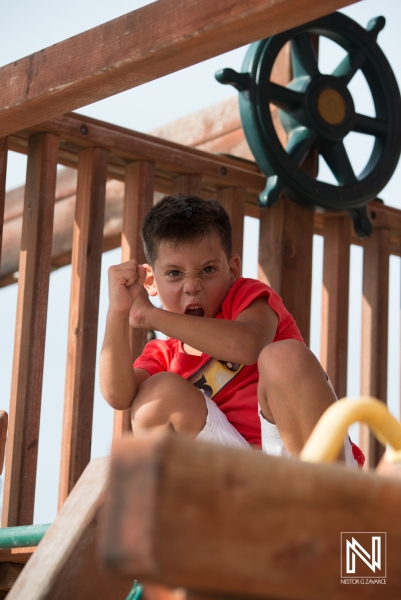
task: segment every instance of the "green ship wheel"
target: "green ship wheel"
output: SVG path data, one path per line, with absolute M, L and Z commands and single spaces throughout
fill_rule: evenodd
M 362 237 L 372 233 L 372 226 L 367 214 L 366 204 L 377 196 L 390 179 L 398 163 L 401 147 L 401 105 L 399 89 L 391 67 L 376 41 L 378 34 L 386 24 L 383 16 L 370 21 L 366 30 L 354 21 L 341 13 L 336 13 L 255 43 L 249 47 L 240 74 L 229 68 L 218 71 L 215 76 L 220 83 L 233 85 L 239 92 L 239 104 L 242 123 L 246 138 L 258 165 L 267 177 L 267 186 L 258 198 L 261 207 L 273 206 L 284 192 L 303 204 L 327 210 L 348 211 L 352 217 L 357 234 Z M 345 57 L 329 76 L 320 72 L 310 34 L 329 38 L 347 52 Z M 357 176 L 354 171 L 343 140 L 351 131 L 374 137 L 372 153 L 363 171 Z M 371 91 L 375 110 L 375 118 L 356 112 L 353 99 L 347 86 L 360 68 Z M 300 167 L 311 150 L 316 150 L 324 159 L 339 185 L 322 182 L 310 176 Z M 270 81 L 273 65 L 280 51 L 290 41 L 293 80 L 285 87 Z M 279 108 L 280 119 L 287 135 L 286 148 L 281 144 L 273 122 L 270 103 Z

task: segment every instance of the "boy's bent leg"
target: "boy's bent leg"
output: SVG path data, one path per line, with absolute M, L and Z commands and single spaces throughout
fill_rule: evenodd
M 279 342 L 274 342 L 263 348 L 258 361 L 259 375 L 258 398 L 263 416 L 271 423 L 275 423 L 285 446 L 292 455 L 299 455 L 317 422 L 323 413 L 337 398 L 319 362 L 312 352 L 303 344 L 295 340 L 284 340 Z
M 141 436 L 158 429 L 170 429 L 195 439 L 206 423 L 207 409 L 204 396 L 197 388 L 179 375 L 165 372 L 154 375 L 147 379 L 140 387 L 135 397 L 131 407 L 132 428 L 135 436 Z

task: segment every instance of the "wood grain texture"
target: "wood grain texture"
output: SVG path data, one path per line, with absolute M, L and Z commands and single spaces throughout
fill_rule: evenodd
M 0 138 L 0 264 L 1 262 L 3 242 L 3 226 L 5 218 L 5 204 L 6 190 L 5 192 L 6 184 L 7 158 L 8 156 L 8 137 Z
M 0 475 L 2 474 L 4 461 L 5 449 L 6 441 L 7 437 L 8 421 L 8 414 L 4 410 L 0 410 Z
M 71 263 L 72 244 L 76 201 L 76 185 L 71 194 L 61 198 L 55 203 L 54 223 L 51 260 L 53 269 Z M 106 184 L 106 203 L 103 233 L 103 251 L 121 245 L 121 238 L 123 217 L 124 183 L 114 180 L 109 180 Z M 13 217 L 5 221 L 4 232 L 4 252 L 1 268 L 0 287 L 6 283 L 8 278 L 18 271 L 19 252 L 22 230 L 22 216 L 16 211 Z
M 143 219 L 153 205 L 154 195 L 154 163 L 143 161 L 137 161 L 126 166 L 124 211 L 121 242 L 122 250 L 122 262 L 136 258 L 141 265 L 146 262 L 142 241 L 140 237 L 140 231 Z M 129 334 L 131 353 L 133 362 L 142 352 L 147 340 L 147 330 L 129 328 Z M 113 439 L 119 438 L 124 432 L 132 430 L 131 426 L 130 409 L 114 412 L 114 424 Z
M 72 270 L 66 376 L 59 491 L 59 507 L 63 503 L 90 460 L 92 432 L 94 385 L 95 373 L 100 279 L 107 165 L 107 150 L 100 148 L 88 148 L 80 153 L 78 169 L 78 183 L 72 254 Z
M 376 228 L 372 236 L 364 240 L 363 277 L 362 319 L 361 368 L 361 394 L 375 397 L 386 404 L 387 400 L 388 329 L 389 270 L 390 238 L 390 231 L 386 228 Z M 361 424 L 360 433 L 360 446 L 366 457 L 365 466 L 370 467 L 375 467 L 384 453 L 384 448 L 370 432 L 366 425 Z
M 274 207 L 266 209 L 260 211 L 259 266 L 259 279 L 269 285 L 279 293 L 283 300 L 285 306 L 294 318 L 306 344 L 309 345 L 312 272 L 312 251 L 314 220 L 314 212 L 303 207 L 286 198 L 282 198 Z
M 132 579 L 114 575 L 105 570 L 98 559 L 97 543 L 99 516 L 107 483 L 108 469 L 108 459 L 97 459 L 90 463 L 52 525 L 47 532 L 10 592 L 8 600 L 85 600 L 91 599 L 102 600 L 125 600 L 132 585 Z
M 349 284 L 350 254 L 351 229 L 352 225 L 348 216 L 337 216 L 324 221 L 324 249 L 323 272 L 322 307 L 321 350 L 320 361 L 326 371 L 339 399 L 347 395 L 348 324 Z
M 240 188 L 224 188 L 218 192 L 217 198 L 227 211 L 230 218 L 232 229 L 232 235 L 233 253 L 239 255 L 242 262 L 243 254 L 244 222 L 245 214 L 245 190 Z
M 24 566 L 20 564 L 10 563 L 0 563 L 0 591 L 6 591 L 10 590 L 20 574 Z
M 173 177 L 180 174 L 201 173 L 206 182 L 213 181 L 220 186 L 234 185 L 260 191 L 265 186 L 265 178 L 256 165 L 247 161 L 242 161 L 226 156 L 215 156 L 201 150 L 181 145 L 167 140 L 163 140 L 149 135 L 113 125 L 75 113 L 71 113 L 39 124 L 27 131 L 43 130 L 52 132 L 57 131 L 65 142 L 73 142 L 72 151 L 77 143 L 80 148 L 95 146 L 109 148 L 109 167 L 112 161 L 115 166 L 124 167 L 126 163 L 142 159 L 157 163 L 161 176 L 163 170 L 165 179 L 172 170 Z
M 202 195 L 202 191 L 201 187 L 202 181 L 202 177 L 200 174 L 192 173 L 190 174 L 184 174 L 173 178 L 172 192 L 175 196 L 175 194 L 181 194 L 188 195 L 193 194 L 198 195 Z
M 141 440 L 127 439 L 116 446 L 112 462 L 101 552 L 108 565 L 116 571 L 146 581 L 211 593 L 230 593 L 249 598 L 269 595 L 290 600 L 342 600 L 355 597 L 355 591 L 340 585 L 340 531 L 388 531 L 387 566 L 388 577 L 383 599 L 398 599 L 401 582 L 399 551 L 401 544 L 401 525 L 398 518 L 401 495 L 401 481 L 348 470 L 341 466 L 306 464 L 297 460 L 268 456 L 258 452 L 228 448 L 165 435 Z M 377 589 L 367 585 L 358 587 L 358 599 L 377 599 Z
M 2 523 L 2 527 L 31 524 L 33 520 L 42 385 L 51 253 L 58 146 L 58 137 L 52 134 L 41 133 L 32 137 L 29 142 L 29 146 L 22 235 L 19 268 L 18 294 L 9 420 L 9 435 L 7 445 Z
M 330 13 L 350 3 L 349 0 L 327 0 L 323 3 L 312 0 L 253 0 L 245 4 L 239 0 L 221 0 L 217 3 L 213 0 L 159 0 L 144 7 L 0 68 L 0 88 L 2 92 L 2 106 L 0 110 L 0 137 L 22 128 L 113 95 L 244 45 Z
M 5 563 L 22 564 L 26 564 L 33 554 L 37 547 L 32 547 L 0 549 L 0 563 L 7 562 Z

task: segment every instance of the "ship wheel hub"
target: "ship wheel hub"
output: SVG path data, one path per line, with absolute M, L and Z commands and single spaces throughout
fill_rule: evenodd
M 338 125 L 344 121 L 346 114 L 346 104 L 341 94 L 336 90 L 332 88 L 328 88 L 321 91 L 317 99 L 317 108 L 320 116 L 328 125 Z

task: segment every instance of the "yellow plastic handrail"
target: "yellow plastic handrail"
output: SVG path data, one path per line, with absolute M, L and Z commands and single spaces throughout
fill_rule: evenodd
M 356 422 L 364 422 L 370 427 L 374 435 L 385 447 L 387 442 L 396 451 L 395 455 L 399 456 L 401 449 L 401 425 L 389 412 L 385 404 L 375 398 L 367 396 L 362 396 L 358 398 L 344 398 L 336 402 L 327 409 L 318 422 L 300 454 L 301 460 L 309 462 L 329 462 L 337 458 L 343 444 L 349 426 Z

